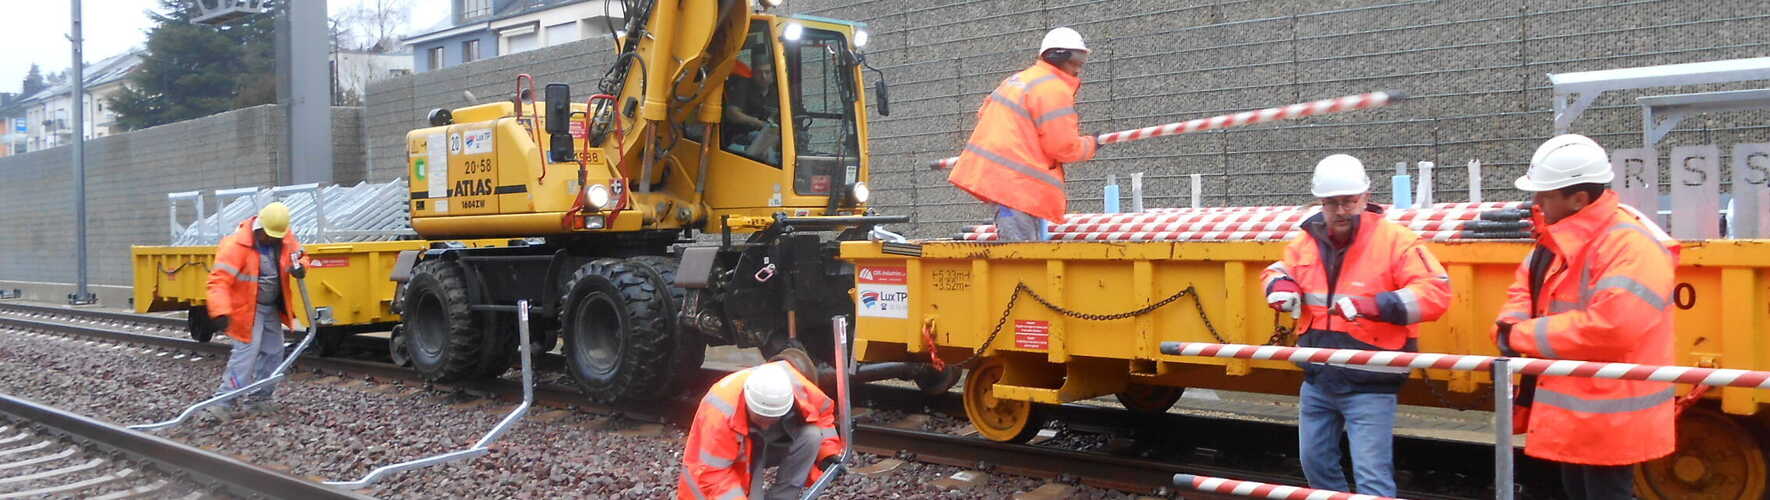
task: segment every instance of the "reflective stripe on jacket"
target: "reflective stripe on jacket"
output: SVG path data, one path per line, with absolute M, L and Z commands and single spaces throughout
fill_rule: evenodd
M 750 464 L 752 441 L 749 436 L 748 412 L 743 399 L 743 386 L 755 367 L 729 374 L 711 387 L 701 402 L 686 440 L 682 469 L 679 479 L 677 498 L 681 500 L 731 500 L 748 498 L 747 488 L 751 485 Z M 842 445 L 835 424 L 834 401 L 784 361 L 776 361 L 792 376 L 797 414 L 805 416 L 807 423 L 820 428 L 823 439 L 819 446 L 817 463 L 840 452 Z M 822 476 L 823 471 L 813 466 L 805 485 L 809 486 Z
M 1537 211 L 1533 216 L 1539 244 L 1554 254 L 1535 304 L 1531 300 L 1528 262 L 1519 266 L 1499 317 L 1518 319 L 1507 340 L 1512 348 L 1527 357 L 1665 365 L 1674 364 L 1672 298 L 1678 244 L 1653 222 L 1618 201 L 1618 194 L 1609 191 L 1580 211 L 1550 226 Z M 1586 465 L 1628 465 L 1659 458 L 1674 451 L 1675 388 L 1671 383 L 1545 376 L 1539 378 L 1529 421 L 1526 454 L 1547 460 Z
M 255 216 L 242 221 L 235 232 L 223 238 L 219 245 L 206 283 L 206 307 L 211 317 L 230 317 L 226 334 L 241 342 L 251 342 L 254 334 L 252 327 L 255 320 L 258 289 L 257 279 L 260 269 L 261 261 L 252 224 L 257 220 Z M 281 324 L 293 328 L 294 310 L 292 281 L 289 277 L 290 256 L 302 248 L 291 229 L 284 235 L 277 260 L 282 281 L 281 306 L 282 313 Z M 305 268 L 308 259 L 304 256 L 302 260 Z
M 1332 246 L 1324 215 L 1318 214 L 1303 222 L 1303 233 L 1286 246 L 1282 260 L 1269 266 L 1261 275 L 1267 291 L 1278 280 L 1288 279 L 1297 283 L 1302 292 L 1302 313 L 1298 322 L 1299 346 L 1377 350 L 1415 350 L 1419 323 L 1436 320 L 1446 312 L 1452 295 L 1448 274 L 1415 232 L 1384 218 L 1382 207 L 1371 203 L 1355 222 L 1353 242 L 1344 250 Z M 1396 392 L 1408 374 L 1408 369 L 1305 364 L 1306 377 L 1327 392 Z M 1352 321 L 1328 311 L 1334 302 L 1347 295 L 1374 299 L 1381 314 Z
M 1033 66 L 1005 79 L 985 100 L 978 112 L 978 122 L 949 177 L 951 183 L 983 201 L 1002 205 L 1050 221 L 1060 221 L 1068 208 L 1064 186 L 1065 172 L 1062 164 L 1086 161 L 1094 156 L 1096 145 L 1094 137 L 1079 133 L 1080 120 L 1074 108 L 1079 79 L 1041 60 Z

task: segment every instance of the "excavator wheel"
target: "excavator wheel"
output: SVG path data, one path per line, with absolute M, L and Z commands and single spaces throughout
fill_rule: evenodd
M 1678 418 L 1676 431 L 1677 447 L 1671 455 L 1635 466 L 1636 497 L 1648 500 L 1699 498 L 1705 499 L 1754 500 L 1770 498 L 1770 490 L 1767 486 L 1767 461 L 1770 457 L 1762 431 L 1753 421 L 1728 415 L 1707 406 L 1700 405 L 1686 409 Z
M 671 359 L 672 343 L 667 291 L 655 285 L 655 274 L 641 265 L 619 259 L 598 259 L 582 266 L 574 272 L 567 284 L 559 321 L 564 339 L 567 369 L 587 396 L 598 402 L 655 400 L 669 395 L 665 390 L 671 378 L 666 375 Z
M 679 260 L 663 256 L 640 256 L 628 259 L 630 263 L 652 273 L 655 287 L 667 293 L 664 330 L 672 339 L 669 365 L 665 373 L 667 393 L 672 394 L 682 391 L 698 376 L 705 357 L 706 345 L 698 336 L 680 331 L 678 317 L 686 292 L 675 284 Z
M 483 334 L 477 315 L 470 311 L 466 294 L 464 272 L 456 263 L 439 260 L 431 260 L 416 265 L 405 296 L 403 337 L 413 366 L 427 380 L 440 382 L 458 380 L 474 376 L 479 372 Z
M 1130 384 L 1125 390 L 1115 394 L 1115 398 L 1128 410 L 1134 413 L 1145 414 L 1163 414 L 1183 397 L 1185 387 L 1179 387 L 1139 384 Z

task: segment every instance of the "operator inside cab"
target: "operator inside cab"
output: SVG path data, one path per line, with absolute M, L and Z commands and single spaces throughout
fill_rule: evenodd
M 753 31 L 737 56 L 738 61 L 726 83 L 724 100 L 722 146 L 728 151 L 776 166 L 781 163 L 778 88 L 774 71 L 773 57 L 765 30 L 758 32 Z

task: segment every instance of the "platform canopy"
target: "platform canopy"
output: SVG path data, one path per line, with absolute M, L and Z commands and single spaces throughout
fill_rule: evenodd
M 1571 123 L 1581 115 L 1603 92 L 1665 86 L 1725 83 L 1770 79 L 1770 57 L 1754 58 L 1554 74 L 1547 75 L 1553 87 L 1554 125 L 1557 133 L 1566 133 Z

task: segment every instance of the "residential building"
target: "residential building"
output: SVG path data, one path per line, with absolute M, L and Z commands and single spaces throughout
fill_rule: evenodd
M 411 50 L 415 72 L 425 72 L 501 55 L 517 53 L 597 36 L 609 36 L 611 26 L 618 30 L 622 22 L 621 2 L 615 0 L 451 0 L 452 15 L 440 25 L 425 29 L 403 41 Z
M 61 82 L 29 96 L 24 96 L 5 106 L 0 106 L 0 118 L 5 126 L 5 133 L 0 135 L 0 142 L 4 142 L 3 156 L 67 145 L 72 141 L 72 84 Z M 127 76 L 141 65 L 141 51 L 133 50 L 88 65 L 84 68 L 83 121 L 82 134 L 87 138 L 103 137 L 120 131 L 116 126 L 116 115 L 109 105 L 109 99 L 121 92 L 126 84 Z
M 414 60 L 411 52 L 384 53 L 371 51 L 339 50 L 333 53 L 333 65 L 336 95 L 334 105 L 358 106 L 362 104 L 362 97 L 368 84 L 382 79 L 412 74 Z

